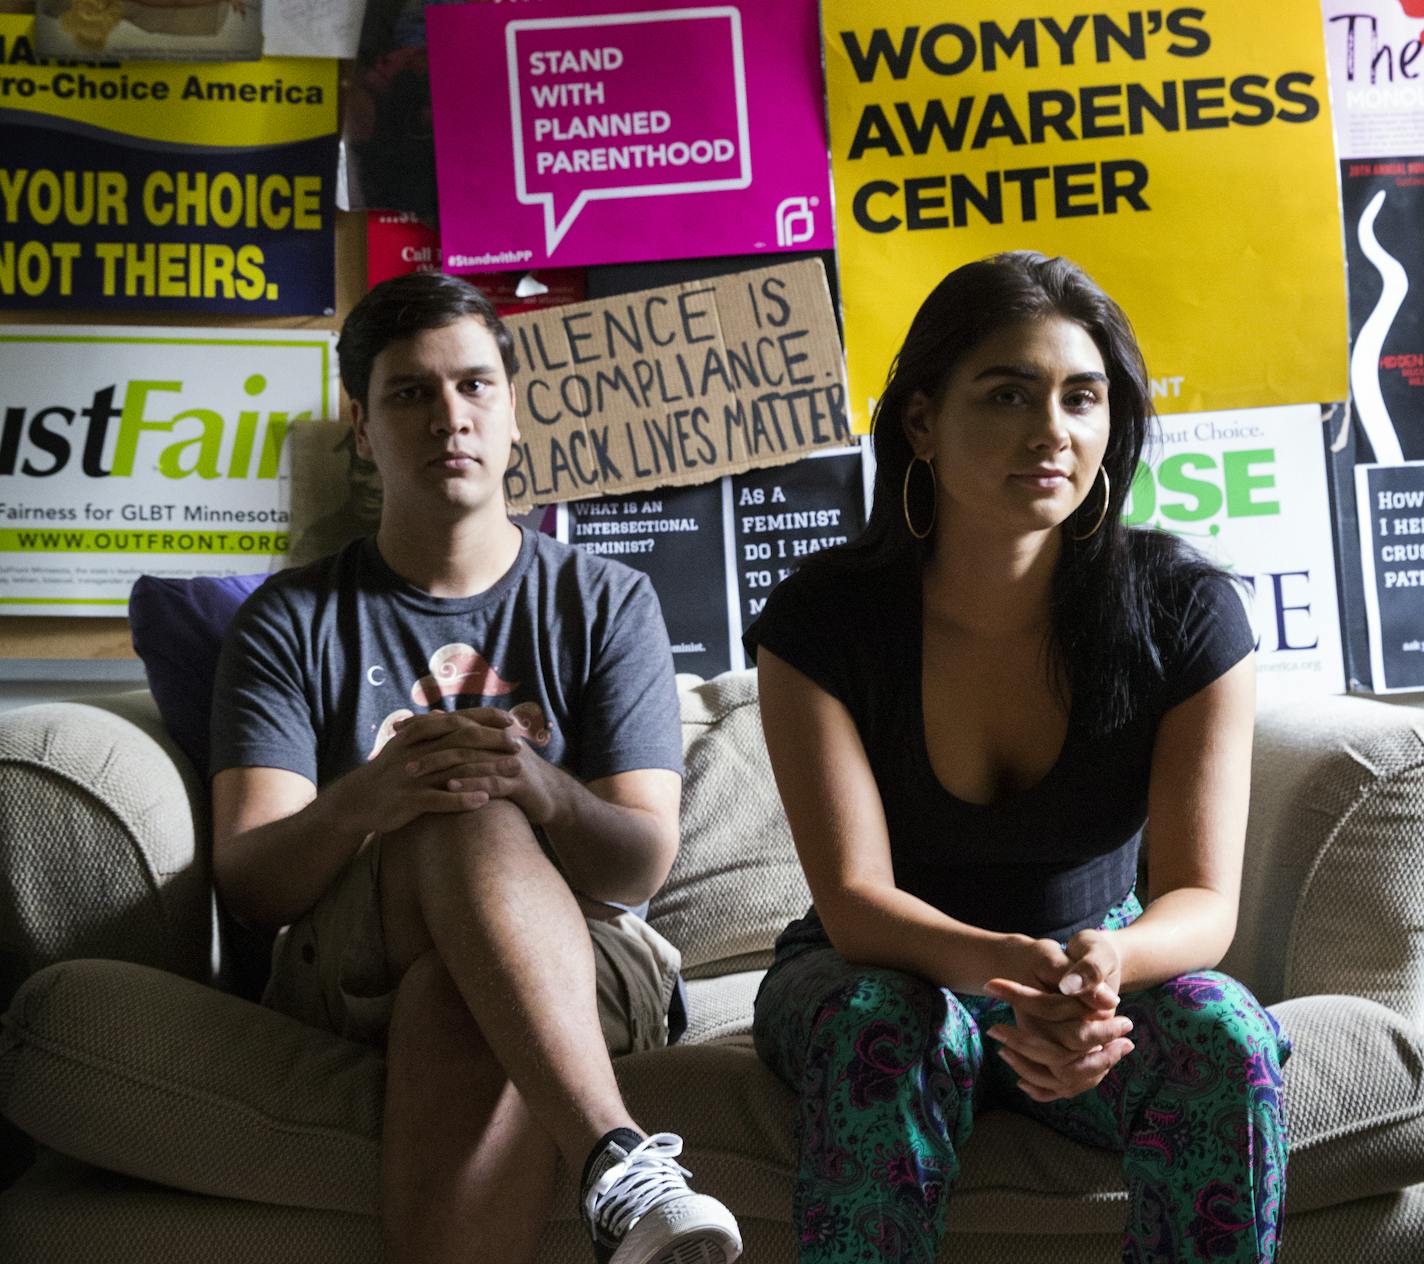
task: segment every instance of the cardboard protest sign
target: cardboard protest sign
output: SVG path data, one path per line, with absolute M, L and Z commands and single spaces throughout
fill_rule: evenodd
M 1359 522 L 1359 545 L 1363 565 L 1373 692 L 1381 694 L 1424 689 L 1424 460 L 1388 466 L 1361 463 L 1355 467 Z
M 279 567 L 287 551 L 290 508 L 287 436 L 293 421 L 333 415 L 337 406 L 334 333 L 267 329 L 168 329 L 156 327 L 17 326 L 0 329 L 0 609 L 13 614 L 111 615 L 122 612 L 133 580 L 142 574 L 178 577 L 241 574 Z
M 1122 304 L 1142 340 L 1159 410 L 1177 412 L 1336 400 L 1345 393 L 1343 268 L 1319 0 L 1277 0 L 1266 21 L 1260 6 L 1222 3 L 1145 9 L 1124 0 L 1033 5 L 976 0 L 947 9 L 935 0 L 901 0 L 891 15 L 855 0 L 824 0 L 824 36 L 838 242 L 853 418 L 861 430 L 914 311 L 933 285 L 953 267 L 996 251 L 1030 248 L 1075 259 Z
M 0 152 L 0 306 L 12 308 L 103 308 L 107 310 L 197 310 L 246 316 L 331 313 L 334 305 L 334 244 L 331 204 L 336 155 L 337 64 L 325 60 L 282 60 L 236 63 L 46 63 L 35 54 L 31 34 L 34 18 L 0 15 L 0 109 L 6 113 L 5 140 Z
M 1344 690 L 1344 677 L 1337 588 L 1326 473 L 1326 457 L 1319 405 L 1172 415 L 1163 419 L 1161 444 L 1140 465 L 1124 510 L 1127 523 L 1150 525 L 1179 535 L 1242 578 L 1248 590 L 1247 610 L 1257 634 L 1257 683 L 1261 697 Z
M 503 483 L 511 508 L 706 481 L 743 469 L 781 464 L 820 449 L 850 442 L 840 349 L 823 268 L 818 259 L 511 316 L 519 368 L 514 380 L 520 430 Z
M 542 0 L 537 6 L 457 5 L 426 9 L 444 268 L 461 272 L 550 264 L 564 266 L 831 247 L 816 0 L 736 1 L 694 8 L 667 0 Z

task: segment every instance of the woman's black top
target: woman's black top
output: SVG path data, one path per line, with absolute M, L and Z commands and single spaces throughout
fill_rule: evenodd
M 857 727 L 877 783 L 888 826 L 896 885 L 958 920 L 984 929 L 1065 940 L 1078 930 L 1097 925 L 1134 884 L 1156 731 L 1161 715 L 1217 679 L 1252 649 L 1254 637 L 1237 593 L 1226 578 L 1212 575 L 1178 591 L 1157 619 L 1156 637 L 1163 661 L 1162 680 L 1128 724 L 1095 736 L 1071 706 L 1067 734 L 1057 762 L 1037 784 L 990 805 L 968 803 L 945 789 L 932 770 L 925 741 L 921 691 L 921 595 L 919 579 L 812 565 L 779 584 L 744 639 L 750 657 L 762 645 L 844 703 Z M 814 908 L 782 938 L 787 943 L 826 938 Z

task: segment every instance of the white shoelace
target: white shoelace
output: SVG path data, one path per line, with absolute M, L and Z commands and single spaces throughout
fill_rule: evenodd
M 674 1160 L 682 1151 L 683 1140 L 673 1133 L 655 1133 L 634 1148 L 624 1161 L 612 1164 L 590 1189 L 586 1197 L 585 1210 L 591 1222 L 599 1223 L 615 1237 L 621 1237 L 637 1220 L 666 1199 L 689 1192 L 685 1180 L 691 1174 Z

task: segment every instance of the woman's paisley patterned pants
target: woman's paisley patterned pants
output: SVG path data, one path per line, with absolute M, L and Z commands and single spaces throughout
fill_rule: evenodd
M 1068 1100 L 1038 1104 L 1016 1087 L 1016 1078 L 983 1030 L 1013 1020 L 1010 1007 L 989 997 L 959 995 L 897 971 L 852 965 L 828 946 L 802 944 L 781 950 L 756 999 L 755 1040 L 760 1057 L 799 1094 L 799 1170 L 792 1212 L 803 1264 L 898 1261 L 934 1264 L 945 1225 L 948 1198 L 976 1109 L 992 1104 L 1020 1112 L 1087 1144 L 1120 1151 L 1131 1205 L 1121 1258 L 1134 1264 L 1180 1264 L 1185 1261 L 1266 1262 L 1276 1259 L 1284 1197 L 1287 1150 L 1282 1114 L 1281 1067 L 1290 1047 L 1272 1017 L 1241 984 L 1218 972 L 1191 973 L 1149 990 L 1123 995 L 1119 1011 L 1132 1019 L 1134 1048 L 1095 1089 Z M 1132 896 L 1108 915 L 1107 929 L 1125 925 L 1140 911 Z

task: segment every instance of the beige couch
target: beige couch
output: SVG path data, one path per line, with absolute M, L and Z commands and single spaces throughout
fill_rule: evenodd
M 21 1264 L 337 1264 L 379 1259 L 376 1215 L 382 1062 L 377 1054 L 218 990 L 225 950 L 214 930 L 200 788 L 163 733 L 146 694 L 94 705 L 56 704 L 0 715 L 0 944 L 13 973 L 32 975 L 13 999 L 0 1039 L 0 1108 L 41 1144 L 39 1161 L 0 1198 L 0 1259 Z M 1318 699 L 1261 716 L 1240 934 L 1225 967 L 1251 984 L 1296 1040 L 1285 1078 L 1292 1146 L 1284 1258 L 1294 1264 L 1424 1260 L 1424 730 L 1419 712 L 1354 699 Z M 637 1118 L 682 1133 L 699 1187 L 724 1199 L 742 1222 L 750 1264 L 795 1260 L 788 1214 L 794 1165 L 792 1095 L 757 1062 L 747 1035 L 752 998 L 775 932 L 807 899 L 765 761 L 751 676 L 730 676 L 683 692 L 687 766 L 683 854 L 651 917 L 683 949 L 691 982 L 692 1030 L 678 1048 L 620 1060 L 619 1076 Z M 1114 1155 L 1080 1147 L 1009 1113 L 983 1115 L 966 1152 L 942 1260 L 1105 1264 L 1114 1259 L 1126 1207 Z M 541 1258 L 550 1261 L 589 1261 L 566 1172 Z

